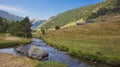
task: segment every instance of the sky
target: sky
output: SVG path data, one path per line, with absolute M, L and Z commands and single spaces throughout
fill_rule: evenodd
M 4 10 L 17 15 L 20 16 L 24 17 L 28 16 L 32 19 L 34 18 L 38 18 L 44 20 L 49 18 L 60 13 L 73 9 L 80 7 L 89 5 L 98 3 L 104 1 L 102 0 L 0 0 L 0 9 L 3 10 Z

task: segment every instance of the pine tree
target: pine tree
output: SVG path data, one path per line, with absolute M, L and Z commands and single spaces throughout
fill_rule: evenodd
M 24 34 L 24 37 L 31 38 L 32 37 L 31 30 L 31 24 L 29 18 L 30 17 L 28 17 L 24 18 L 21 22 L 21 29 Z
M 10 33 L 13 35 L 21 37 L 30 38 L 32 37 L 31 31 L 30 27 L 31 29 L 31 25 L 28 17 L 25 18 L 21 21 L 12 21 L 10 22 L 8 27 L 10 28 L 8 30 L 9 32 Z
M 5 33 L 7 30 L 7 20 L 5 18 L 1 18 L 0 16 L 0 33 Z

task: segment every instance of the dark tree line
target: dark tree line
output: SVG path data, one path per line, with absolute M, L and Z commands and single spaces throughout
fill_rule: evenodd
M 0 33 L 2 33 L 6 32 L 7 28 L 7 20 L 5 18 L 1 18 L 0 16 Z
M 27 17 L 26 16 L 23 20 L 19 21 L 8 21 L 4 18 L 0 18 L 0 33 L 9 33 L 13 35 L 21 37 L 30 38 L 32 37 L 31 31 L 30 27 L 31 29 L 31 24 L 29 18 Z

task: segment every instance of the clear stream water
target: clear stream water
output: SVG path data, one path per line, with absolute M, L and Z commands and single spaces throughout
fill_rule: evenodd
M 42 49 L 47 51 L 49 53 L 48 60 L 44 60 L 43 63 L 45 61 L 46 62 L 53 61 L 58 62 L 62 62 L 64 64 L 68 65 L 68 67 L 112 67 L 112 66 L 102 63 L 94 63 L 83 60 L 79 60 L 76 58 L 74 58 L 69 55 L 65 52 L 60 51 L 54 48 L 49 46 L 44 42 L 40 39 L 34 38 L 32 42 L 33 43 L 28 44 L 29 48 L 31 46 L 37 46 Z M 14 48 L 3 48 L 5 49 L 0 49 L 0 53 L 8 53 L 16 55 L 21 55 L 15 51 Z

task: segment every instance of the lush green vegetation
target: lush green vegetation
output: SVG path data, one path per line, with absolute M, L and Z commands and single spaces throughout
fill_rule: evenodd
M 99 17 L 103 15 L 111 14 L 112 13 L 117 13 L 115 12 L 120 13 L 120 9 L 119 11 L 120 7 L 119 8 L 120 4 L 120 1 L 118 0 L 108 0 L 106 1 L 101 3 L 88 6 L 78 8 L 65 12 L 60 14 L 56 16 L 51 17 L 45 24 L 43 24 L 41 28 L 47 29 L 51 28 L 55 28 L 56 26 L 60 26 L 61 27 L 69 23 L 73 22 L 77 22 L 77 21 L 81 22 L 85 22 L 87 20 L 92 20 Z M 84 21 L 81 21 L 82 20 Z
M 0 54 L 0 59 L 1 57 L 0 61 L 1 59 L 0 64 L 0 66 L 3 67 L 9 67 L 7 66 L 12 67 L 66 67 L 66 66 L 60 63 L 56 62 L 42 62 L 34 60 L 29 59 L 29 58 L 18 56 L 13 55 L 9 54 Z
M 31 25 L 28 17 L 25 18 L 21 21 L 8 21 L 4 18 L 1 18 L 0 16 L 0 48 L 10 47 L 13 46 L 17 46 L 22 44 L 26 44 L 31 42 L 31 39 L 27 39 L 27 38 L 31 38 L 32 36 L 30 26 L 31 28 Z M 15 37 L 18 36 L 20 37 Z M 13 35 L 15 36 L 12 36 Z M 20 38 L 21 37 L 23 38 Z
M 5 18 L 1 18 L 0 16 L 0 33 L 3 33 L 7 31 L 7 20 Z
M 8 21 L 4 18 L 1 18 L 0 16 L 0 33 L 9 33 L 16 36 L 28 38 L 31 38 L 32 36 L 30 26 L 31 28 L 31 25 L 28 17 L 25 18 L 21 21 Z
M 109 20 L 110 21 L 95 23 L 82 25 L 81 27 L 81 25 L 75 26 L 68 28 L 56 30 L 52 32 L 49 32 L 44 35 L 41 36 L 48 44 L 57 48 L 60 50 L 67 51 L 69 54 L 79 58 L 87 59 L 93 61 L 104 62 L 115 65 L 119 65 L 120 63 L 120 33 L 119 35 L 120 31 L 120 19 L 119 21 L 120 16 L 118 16 L 112 19 L 111 16 Z
M 31 29 L 31 25 L 28 17 L 25 18 L 21 21 L 20 22 L 18 21 L 14 23 L 13 21 L 12 26 L 11 24 L 9 29 L 11 30 L 9 32 L 13 35 L 27 38 L 31 38 L 32 36 L 31 31 L 30 27 Z

